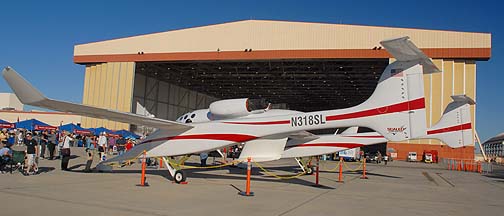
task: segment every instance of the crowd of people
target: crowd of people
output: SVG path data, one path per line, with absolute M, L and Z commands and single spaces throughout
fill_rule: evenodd
M 7 166 L 13 162 L 13 157 L 15 152 L 23 152 L 24 156 L 24 163 L 22 173 L 26 175 L 38 174 L 38 160 L 53 160 L 57 159 L 61 160 L 61 170 L 69 171 L 68 165 L 71 157 L 71 147 L 80 147 L 84 148 L 88 156 L 88 162 L 85 171 L 91 171 L 90 167 L 92 163 L 94 152 L 98 152 L 100 157 L 100 161 L 106 160 L 107 155 L 117 154 L 121 155 L 135 146 L 135 138 L 127 138 L 119 135 L 109 134 L 103 132 L 98 135 L 88 134 L 78 134 L 65 131 L 48 130 L 40 131 L 31 131 L 23 129 L 15 129 L 11 130 L 3 129 L 0 133 L 0 141 L 2 144 L 0 151 L 0 170 L 3 174 L 9 170 Z

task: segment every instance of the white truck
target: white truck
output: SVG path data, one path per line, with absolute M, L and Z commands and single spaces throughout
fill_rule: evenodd
M 417 160 L 417 152 L 409 152 L 408 154 L 407 161 L 410 162 L 416 162 Z
M 359 161 L 361 156 L 360 155 L 360 149 L 358 146 L 357 148 L 349 149 L 342 151 L 338 152 L 339 157 L 341 157 L 346 161 Z

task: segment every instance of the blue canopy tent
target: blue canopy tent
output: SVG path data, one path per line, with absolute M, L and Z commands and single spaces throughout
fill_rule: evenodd
M 15 124 L 5 121 L 0 119 L 0 128 L 14 128 L 15 126 Z
M 60 126 L 59 129 L 61 131 L 67 131 L 80 134 L 91 134 L 92 132 L 92 131 L 81 127 L 72 123 L 71 123 Z
M 48 124 L 35 119 L 30 119 L 28 120 L 21 121 L 17 123 L 16 124 L 16 128 L 21 128 L 29 130 L 48 130 L 57 129 L 57 127 L 51 126 Z
M 114 131 L 113 134 L 119 135 L 126 138 L 131 137 L 136 138 L 134 139 L 139 139 L 137 138 L 141 137 L 129 131 L 122 129 L 124 130 Z
M 100 128 L 95 128 L 93 132 L 94 132 L 95 135 L 99 135 L 104 132 L 108 134 L 110 134 L 112 131 L 108 129 L 103 127 L 98 127 Z
M 84 129 L 72 123 L 68 123 L 70 124 L 67 124 L 59 126 L 59 130 L 62 131 L 67 131 L 72 132 L 76 129 Z
M 91 134 L 95 135 L 95 132 L 96 128 L 85 128 L 83 129 L 87 130 L 91 132 Z

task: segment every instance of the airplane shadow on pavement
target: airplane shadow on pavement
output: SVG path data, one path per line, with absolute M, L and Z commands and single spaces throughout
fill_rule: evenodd
M 207 171 L 216 170 L 216 169 L 184 169 L 185 172 L 188 178 L 188 180 L 193 179 L 212 179 L 235 180 L 246 180 L 246 170 L 234 167 L 226 167 L 217 169 L 220 170 L 228 170 L 228 174 L 218 174 L 206 173 Z M 254 167 L 252 170 L 251 181 L 270 182 L 280 182 L 301 185 L 307 186 L 311 186 L 315 183 L 313 181 L 309 181 L 298 178 L 282 180 L 263 174 L 259 168 Z M 166 169 L 157 170 L 147 169 L 146 172 L 147 175 L 156 175 L 161 176 L 173 182 L 173 180 L 169 173 Z M 119 174 L 140 174 L 141 170 L 123 170 L 117 169 L 112 171 L 112 173 Z M 320 188 L 331 189 L 335 188 L 325 186 Z M 83 172 L 81 171 L 73 171 L 76 172 Z M 298 173 L 293 173 L 294 175 Z

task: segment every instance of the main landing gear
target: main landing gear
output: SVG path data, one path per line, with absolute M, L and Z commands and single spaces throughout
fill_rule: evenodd
M 181 169 L 181 164 L 182 164 L 190 157 L 186 156 L 185 156 L 178 160 L 178 161 L 173 158 L 167 157 L 163 157 L 163 161 L 173 179 L 175 183 L 180 184 L 186 182 L 186 176 L 185 172 Z
M 314 172 L 313 166 L 310 165 L 311 159 L 310 157 L 308 160 L 303 160 L 303 158 L 295 158 L 296 161 L 302 170 L 306 175 L 312 175 Z

